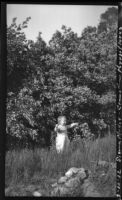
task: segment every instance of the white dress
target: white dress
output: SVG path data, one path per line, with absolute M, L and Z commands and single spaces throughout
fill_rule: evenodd
M 67 134 L 67 130 L 66 126 L 64 127 L 58 126 L 58 128 L 56 140 L 56 147 L 57 153 L 62 153 L 65 149 L 66 151 L 68 147 L 70 142 Z

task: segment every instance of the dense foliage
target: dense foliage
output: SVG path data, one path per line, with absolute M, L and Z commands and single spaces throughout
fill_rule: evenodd
M 48 46 L 42 38 L 40 32 L 37 38 L 36 42 L 27 39 L 23 31 L 28 25 L 30 18 L 29 16 L 22 24 L 16 25 L 16 18 L 14 18 L 11 26 L 7 27 L 7 94 L 7 109 L 6 124 L 7 146 L 18 144 L 20 145 L 20 140 L 23 145 L 34 144 L 50 146 L 51 138 L 54 134 L 54 128 L 58 115 L 66 115 L 68 123 L 75 122 L 79 122 L 79 127 L 70 132 L 70 135 L 78 134 L 82 135 L 82 123 L 87 122 L 89 126 L 89 130 L 97 137 L 97 135 L 110 131 L 111 133 L 115 133 L 115 104 L 116 98 L 115 94 L 116 84 L 116 72 L 115 74 L 116 56 L 117 30 L 117 8 L 112 7 L 102 14 L 97 28 L 89 26 L 84 29 L 80 37 L 69 28 L 63 25 L 61 31 L 56 31 L 53 35 Z

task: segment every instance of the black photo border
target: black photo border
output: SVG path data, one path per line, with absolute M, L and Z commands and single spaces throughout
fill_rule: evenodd
M 6 63 L 7 57 L 7 41 L 6 37 L 7 23 L 7 12 L 6 10 L 7 4 L 45 4 L 72 5 L 103 5 L 118 6 L 118 25 L 117 46 L 117 62 L 115 68 L 116 66 L 116 162 L 117 166 L 116 171 L 116 197 L 111 199 L 117 199 L 121 200 L 122 198 L 122 181 L 121 183 L 122 173 L 121 167 L 122 165 L 122 150 L 121 152 L 122 146 L 122 2 L 114 1 L 103 1 L 99 2 L 91 1 L 73 1 L 75 2 L 67 1 L 61 1 L 55 2 L 57 1 L 50 2 L 46 1 L 34 2 L 28 2 L 24 1 L 24 2 L 20 1 L 18 2 L 10 1 L 12 2 L 6 1 L 2 1 L 1 4 L 1 56 L 0 87 L 0 95 L 1 93 L 0 100 L 0 199 L 9 198 L 5 196 L 5 144 L 6 122 L 6 107 L 7 85 L 7 61 Z M 95 198 L 89 197 L 90 199 L 94 199 Z M 99 198 L 102 199 L 109 199 L 107 198 Z

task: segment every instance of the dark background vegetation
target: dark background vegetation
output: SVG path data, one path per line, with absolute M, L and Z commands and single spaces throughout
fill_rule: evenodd
M 79 37 L 72 29 L 63 25 L 62 27 L 62 31 L 56 31 L 49 42 L 49 45 L 41 38 L 41 31 L 38 35 L 36 42 L 31 40 L 27 40 L 24 31 L 28 26 L 29 21 L 32 18 L 28 17 L 22 24 L 17 25 L 16 18 L 14 18 L 11 25 L 7 28 L 7 97 L 6 128 L 6 149 L 37 146 L 44 147 L 49 147 L 51 144 L 51 139 L 54 134 L 54 127 L 57 121 L 57 117 L 60 115 L 64 115 L 67 117 L 68 123 L 75 122 L 79 122 L 79 127 L 70 132 L 70 138 L 77 134 L 82 135 L 81 126 L 84 122 L 88 123 L 91 132 L 97 137 L 100 135 L 101 137 L 107 134 L 115 134 L 115 118 L 116 88 L 116 73 L 115 69 L 116 61 L 117 39 L 117 19 L 118 11 L 116 7 L 112 7 L 100 16 L 100 21 L 97 27 L 93 27 L 89 26 L 84 29 Z

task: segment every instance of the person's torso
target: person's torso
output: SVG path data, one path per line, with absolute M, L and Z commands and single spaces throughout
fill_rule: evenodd
M 66 126 L 58 125 L 57 128 L 57 133 L 60 134 L 67 134 L 67 127 Z

